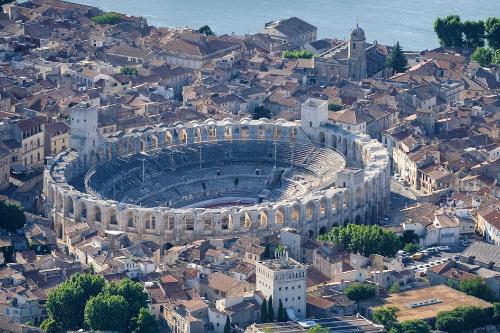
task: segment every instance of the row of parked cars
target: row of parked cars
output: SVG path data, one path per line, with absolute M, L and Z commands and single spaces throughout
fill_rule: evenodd
M 427 272 L 427 270 L 434 266 L 439 265 L 452 260 L 458 260 L 459 258 L 458 256 L 454 256 L 452 257 L 442 258 L 438 260 L 432 261 L 424 264 L 414 265 L 410 266 L 411 269 L 415 269 L 417 274 L 421 276 L 425 276 Z
M 404 251 L 398 251 L 398 256 L 402 256 L 403 258 L 403 262 L 407 262 L 411 260 L 420 260 L 424 258 L 425 257 L 434 255 L 440 252 L 450 251 L 450 246 L 438 246 L 436 247 L 431 247 L 424 250 L 422 250 L 411 255 L 408 252 Z

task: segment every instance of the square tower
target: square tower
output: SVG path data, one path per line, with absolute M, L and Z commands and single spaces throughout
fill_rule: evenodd
M 328 122 L 328 101 L 324 100 L 316 99 L 312 99 L 312 98 L 305 101 L 301 106 L 301 126 L 304 131 L 309 134 L 313 133 L 314 129 L 318 129 L 324 124 Z
M 304 318 L 306 315 L 306 281 L 307 271 L 304 265 L 288 257 L 286 250 L 284 254 L 278 255 L 276 259 L 260 261 L 256 263 L 256 290 L 260 290 L 267 300 L 272 296 L 273 302 L 273 308 L 275 316 L 277 317 L 280 299 L 285 310 L 289 314 L 291 309 L 297 318 Z

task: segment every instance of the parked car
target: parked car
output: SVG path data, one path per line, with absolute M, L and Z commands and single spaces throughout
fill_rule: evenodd
M 418 260 L 422 259 L 423 255 L 420 253 L 418 252 L 416 253 L 411 256 L 410 255 L 410 259 L 414 260 Z
M 450 247 L 448 246 L 439 246 L 436 248 L 440 251 L 449 251 L 450 249 Z

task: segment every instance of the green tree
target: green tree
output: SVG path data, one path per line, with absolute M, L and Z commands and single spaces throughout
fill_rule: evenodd
M 267 315 L 268 322 L 273 322 L 275 320 L 275 316 L 273 306 L 273 302 L 272 295 L 271 295 L 268 300 L 268 317 Z
M 336 227 L 332 228 L 329 232 L 318 237 L 320 241 L 328 242 L 341 245 L 346 249 L 353 252 L 358 252 L 367 256 L 374 253 L 386 256 L 394 256 L 401 247 L 401 242 L 398 236 L 391 230 L 383 229 L 379 226 L 375 225 L 363 225 L 349 224 L 346 226 Z
M 280 298 L 279 302 L 278 311 L 278 319 L 277 317 L 278 322 L 284 322 L 285 320 L 285 310 L 283 306 L 282 300 Z
M 486 33 L 485 36 L 489 46 L 490 47 L 494 49 L 500 49 L 500 18 L 495 17 L 491 17 L 486 20 L 485 25 L 485 29 Z
M 328 106 L 328 110 L 331 111 L 335 112 L 338 111 L 342 110 L 342 105 L 337 104 L 333 103 L 329 103 Z
M 389 332 L 390 333 L 429 333 L 431 332 L 431 328 L 425 321 L 421 320 L 408 320 L 394 326 Z
M 329 333 L 330 331 L 329 329 L 318 324 L 308 329 L 307 333 Z
M 389 293 L 393 293 L 393 294 L 401 292 L 400 291 L 400 287 L 398 282 L 394 282 L 389 289 Z
M 120 68 L 120 73 L 123 74 L 130 76 L 137 76 L 138 72 L 138 70 L 136 68 L 128 66 L 125 66 Z
M 102 293 L 92 297 L 87 301 L 84 312 L 85 323 L 94 330 L 111 331 L 124 331 L 128 326 L 129 306 L 123 296 Z
M 372 297 L 375 296 L 376 292 L 376 286 L 372 284 L 362 283 L 352 283 L 344 289 L 344 292 L 348 298 L 354 301 L 358 302 Z
M 205 36 L 214 35 L 214 33 L 211 28 L 207 25 L 205 25 L 201 27 L 197 30 L 200 33 L 207 35 Z
M 415 234 L 414 230 L 405 230 L 403 233 L 402 237 L 401 235 L 401 242 L 404 246 L 405 245 L 409 243 L 417 243 L 418 245 L 419 240 L 419 236 L 416 234 Z
M 490 300 L 492 297 L 492 293 L 490 288 L 488 287 L 483 279 L 479 277 L 474 278 L 461 281 L 459 287 L 461 291 L 469 295 L 474 296 L 480 298 L 484 300 Z
M 472 55 L 472 59 L 476 62 L 482 67 L 490 67 L 493 61 L 493 52 L 490 48 L 480 47 L 474 51 Z
M 133 330 L 131 331 L 134 333 L 154 333 L 158 332 L 158 324 L 154 317 L 147 308 L 141 308 L 137 316 L 133 318 L 132 323 Z
M 439 316 L 439 313 L 436 320 L 436 328 L 441 331 L 451 332 L 458 333 L 463 332 L 463 329 L 464 323 L 462 318 L 456 317 L 451 315 Z
M 460 17 L 456 15 L 450 15 L 444 18 L 437 18 L 434 23 L 434 29 L 440 42 L 441 46 L 446 47 L 462 47 L 464 42 L 463 39 L 463 26 L 460 20 Z
M 95 23 L 99 24 L 103 24 L 114 25 L 120 23 L 122 20 L 122 14 L 112 12 L 99 15 L 95 16 L 90 19 Z
M 270 119 L 271 117 L 271 111 L 265 108 L 261 105 L 255 107 L 253 112 L 252 117 L 255 120 L 259 120 L 257 119 L 265 118 Z
M 79 329 L 83 326 L 84 320 L 84 311 L 87 300 L 101 292 L 105 285 L 105 281 L 101 276 L 88 274 L 75 274 L 69 279 L 60 284 L 48 294 L 46 308 L 50 318 L 54 320 L 63 330 L 75 329 Z
M 5 229 L 8 231 L 13 232 L 23 227 L 26 221 L 23 209 L 19 206 L 15 204 L 9 203 L 4 201 L 0 201 L 0 216 L 3 218 L 0 218 L 0 228 Z
M 392 68 L 393 72 L 397 73 L 401 73 L 406 71 L 408 67 L 408 62 L 404 54 L 401 46 L 399 42 L 399 40 L 393 47 L 389 56 L 387 60 L 387 66 L 391 68 Z
M 499 302 L 495 302 L 493 305 L 493 317 L 494 321 L 500 323 L 500 304 Z
M 478 21 L 474 21 L 468 20 L 463 23 L 464 42 L 465 46 L 470 47 L 468 48 L 474 49 L 484 46 L 485 32 L 485 26 L 484 22 L 480 20 Z
M 261 322 L 265 323 L 268 322 L 268 314 L 267 305 L 267 301 L 268 300 L 264 299 L 261 304 L 261 319 L 260 317 Z
M 409 252 L 407 253 L 413 254 L 420 250 L 420 246 L 418 244 L 414 243 L 408 243 L 403 247 L 404 251 Z
M 494 51 L 492 63 L 495 65 L 500 65 L 500 49 L 497 49 Z
M 382 325 L 387 329 L 388 329 L 392 328 L 397 321 L 397 313 L 399 310 L 397 307 L 393 306 L 381 306 L 383 307 L 374 308 L 372 312 L 372 318 L 375 323 Z
M 48 333 L 58 333 L 62 332 L 62 329 L 61 328 L 55 320 L 51 318 L 47 318 L 41 323 L 40 328 L 47 332 Z
M 138 315 L 140 309 L 147 307 L 147 303 L 148 297 L 141 283 L 132 281 L 126 277 L 117 283 L 116 282 L 110 283 L 104 288 L 104 292 L 113 295 L 118 295 L 123 297 L 128 304 L 129 310 L 129 319 Z
M 306 50 L 296 50 L 292 51 L 284 51 L 282 54 L 283 57 L 289 59 L 296 59 L 300 58 L 307 59 L 311 59 L 314 55 L 315 54 L 310 51 Z
M 226 320 L 224 327 L 224 331 L 222 332 L 227 333 L 231 333 L 231 325 L 229 315 L 228 317 L 227 315 Z

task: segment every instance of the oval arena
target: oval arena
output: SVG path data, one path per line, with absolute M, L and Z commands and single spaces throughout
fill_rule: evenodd
M 386 149 L 378 142 L 363 134 L 356 134 L 327 123 L 316 124 L 317 112 L 310 111 L 324 105 L 315 100 L 308 100 L 302 112 L 302 121 L 233 119 L 213 120 L 168 126 L 163 124 L 136 129 L 127 134 L 119 132 L 105 138 L 99 137 L 91 150 L 72 149 L 60 154 L 47 166 L 44 176 L 44 196 L 47 211 L 54 220 L 54 226 L 59 237 L 63 237 L 66 226 L 79 222 L 87 222 L 100 231 L 124 231 L 134 240 L 150 240 L 162 245 L 184 244 L 190 241 L 210 237 L 228 238 L 243 234 L 264 235 L 286 226 L 295 228 L 311 238 L 334 226 L 350 223 L 375 223 L 384 214 L 388 197 L 389 160 Z M 78 132 L 72 121 L 72 136 Z M 75 118 L 81 110 L 75 110 Z

